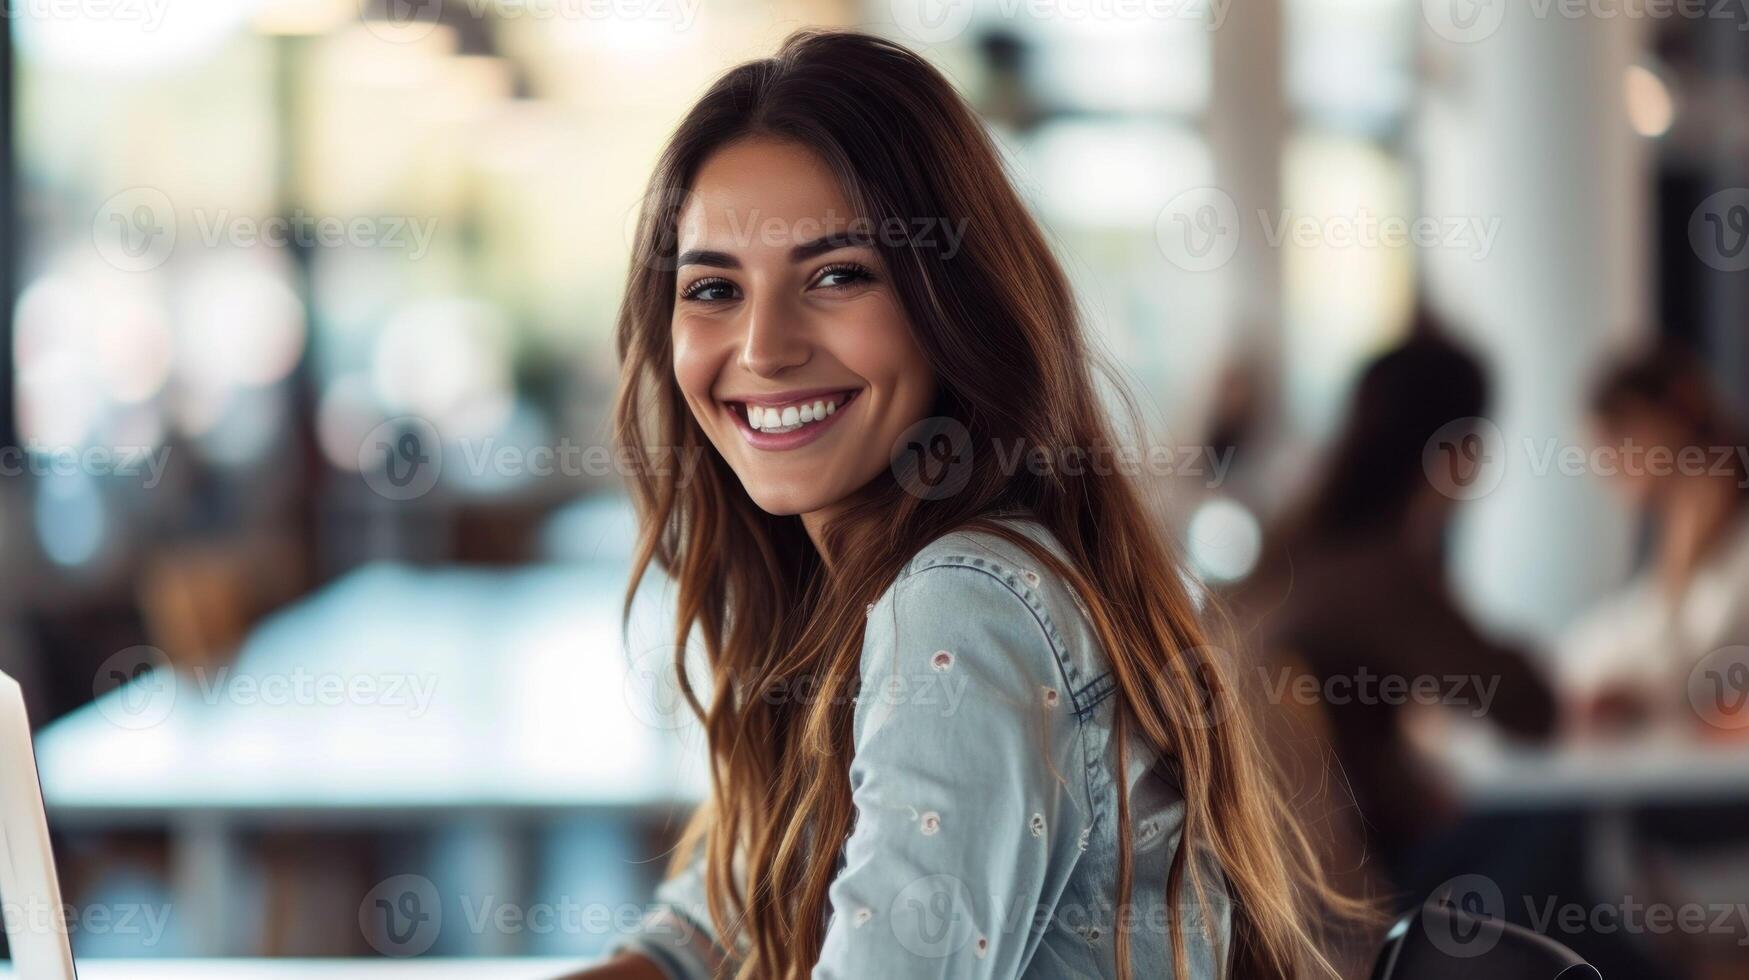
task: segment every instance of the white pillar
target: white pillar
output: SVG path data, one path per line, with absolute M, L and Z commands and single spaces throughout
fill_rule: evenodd
M 1622 581 L 1631 548 L 1626 517 L 1605 494 L 1600 478 L 1536 471 L 1548 444 L 1585 447 L 1585 403 L 1600 362 L 1645 330 L 1650 317 L 1649 151 L 1628 125 L 1623 104 L 1623 75 L 1639 51 L 1643 23 L 1636 18 L 1561 17 L 1559 8 L 1496 0 L 1483 5 L 1482 21 L 1437 22 L 1443 4 L 1430 0 L 1422 6 L 1428 59 L 1435 68 L 1423 135 L 1424 201 L 1428 213 L 1499 219 L 1497 245 L 1479 261 L 1456 252 L 1432 250 L 1427 271 L 1436 306 L 1452 312 L 1490 362 L 1496 389 L 1490 416 L 1504 435 L 1505 472 L 1499 487 L 1467 508 L 1457 546 L 1460 591 L 1488 618 L 1547 641 L 1602 591 Z M 1454 0 L 1453 9 L 1474 11 L 1474 5 Z

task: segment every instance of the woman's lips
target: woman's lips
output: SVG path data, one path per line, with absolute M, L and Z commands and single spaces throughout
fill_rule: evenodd
M 761 398 L 756 401 L 724 401 L 723 407 L 746 442 L 754 448 L 767 451 L 784 451 L 798 448 L 816 440 L 837 423 L 844 413 L 858 398 L 861 389 L 835 389 L 808 393 L 800 397 L 792 395 L 782 402 Z M 775 423 L 768 421 L 757 428 L 748 421 L 749 411 L 760 411 L 769 420 L 774 412 L 778 418 Z M 810 420 L 802 422 L 804 416 Z

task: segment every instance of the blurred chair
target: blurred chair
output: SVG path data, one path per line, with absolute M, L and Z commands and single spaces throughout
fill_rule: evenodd
M 1481 975 L 1493 980 L 1601 980 L 1601 974 L 1565 946 L 1529 930 L 1498 919 L 1473 916 L 1453 906 L 1431 902 L 1401 918 L 1389 932 L 1372 973 L 1372 980 L 1470 980 Z

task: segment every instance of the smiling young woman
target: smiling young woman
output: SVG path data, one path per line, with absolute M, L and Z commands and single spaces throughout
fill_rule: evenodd
M 807 31 L 720 79 L 682 121 L 652 177 L 618 330 L 625 381 L 617 409 L 618 438 L 637 454 L 709 448 L 694 480 L 654 471 L 633 481 L 644 534 L 635 580 L 654 563 L 678 583 L 677 646 L 701 648 L 712 675 L 708 690 L 681 683 L 709 738 L 712 786 L 652 915 L 597 977 L 1333 977 L 1321 947 L 1329 917 L 1354 908 L 1328 890 L 1236 700 L 1223 655 L 1208 646 L 1179 569 L 1126 476 L 1015 466 L 1011 446 L 1098 454 L 1116 446 L 1066 279 L 976 118 L 939 73 L 905 48 L 863 35 Z

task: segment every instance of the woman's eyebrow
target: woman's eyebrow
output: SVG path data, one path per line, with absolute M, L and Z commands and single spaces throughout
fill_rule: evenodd
M 791 249 L 789 258 L 793 262 L 800 262 L 837 249 L 849 247 L 861 247 L 874 245 L 873 238 L 867 234 L 859 234 L 847 230 L 832 233 L 815 240 L 798 244 Z
M 676 267 L 694 265 L 730 269 L 739 269 L 742 265 L 735 257 L 725 252 L 708 250 L 695 249 L 683 252 L 677 257 Z

